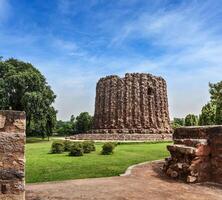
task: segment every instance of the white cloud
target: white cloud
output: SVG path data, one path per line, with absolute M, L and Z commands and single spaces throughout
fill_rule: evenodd
M 220 13 L 220 9 L 216 5 L 209 1 L 202 2 L 194 1 L 192 3 L 184 4 L 174 9 L 168 10 L 162 8 L 153 13 L 149 13 L 145 12 L 138 15 L 136 19 L 127 22 L 112 39 L 110 46 L 118 47 L 127 46 L 131 42 L 140 38 L 146 43 L 160 50 L 162 49 L 164 53 L 151 58 L 142 58 L 140 62 L 145 62 L 143 69 L 150 65 L 156 67 L 150 70 L 155 73 L 161 74 L 167 78 L 168 84 L 171 117 L 176 116 L 183 116 L 190 112 L 199 113 L 202 106 L 209 100 L 208 87 L 208 82 L 213 82 L 221 80 L 222 66 L 222 59 L 221 55 L 222 49 L 222 40 L 218 26 L 217 18 Z M 134 70 L 138 70 L 135 66 Z
M 58 0 L 58 13 L 54 13 L 58 17 L 59 30 L 64 30 L 64 35 L 54 35 L 52 31 L 45 35 L 23 34 L 13 36 L 2 33 L 0 35 L 1 45 L 6 44 L 3 49 L 10 55 L 15 52 L 23 59 L 34 63 L 46 76 L 58 96 L 56 102 L 56 107 L 59 111 L 59 118 L 67 120 L 72 113 L 76 115 L 81 111 L 89 111 L 93 114 L 96 81 L 101 77 L 112 74 L 123 76 L 125 72 L 146 72 L 162 76 L 167 80 L 168 86 L 170 109 L 171 116 L 177 116 L 182 117 L 190 112 L 199 113 L 201 107 L 209 100 L 208 87 L 208 82 L 215 82 L 221 80 L 222 68 L 221 10 L 221 1 L 185 1 L 174 6 L 167 7 L 169 1 L 155 1 L 154 6 L 150 5 L 150 1 L 141 1 L 144 6 L 137 10 L 136 6 L 139 1 L 133 0 L 121 0 L 109 9 L 104 10 L 97 7 L 96 12 L 91 8 L 99 2 L 106 2 L 102 0 L 89 1 L 85 4 L 80 1 Z M 43 41 L 47 51 L 45 57 L 35 58 L 35 53 L 26 55 L 30 46 L 39 53 L 44 51 L 38 41 Z M 0 23 L 3 11 L 5 12 L 4 16 L 8 16 L 8 1 L 0 0 Z M 77 18 L 83 20 L 83 29 L 73 18 L 79 11 L 85 18 Z M 16 50 L 15 45 L 21 47 Z M 5 48 L 9 46 L 14 49 Z M 51 55 L 50 60 L 47 53 Z M 140 48 L 140 44 L 145 45 Z
M 54 42 L 55 46 L 64 50 L 71 51 L 76 51 L 78 48 L 76 44 L 74 42 L 62 40 L 63 39 L 55 39 Z
M 202 15 L 202 12 L 208 11 L 200 9 L 195 6 L 191 4 L 191 6 L 182 6 L 173 10 L 166 11 L 165 9 L 160 9 L 153 13 L 148 13 L 146 12 L 142 13 L 134 20 L 126 22 L 125 26 L 123 26 L 122 30 L 119 30 L 117 34 L 113 39 L 112 43 L 117 44 L 121 44 L 126 40 L 130 40 L 139 38 L 143 38 L 149 40 L 147 41 L 155 45 L 178 48 L 178 46 L 191 46 L 198 45 L 203 42 L 210 37 L 213 27 L 206 27 L 205 21 L 203 21 L 207 19 L 201 19 Z
M 10 15 L 10 0 L 0 0 L 0 23 L 5 21 L 6 20 L 7 20 Z
M 88 53 L 80 47 L 73 41 L 70 41 L 62 39 L 54 38 L 53 36 L 52 41 L 52 45 L 56 47 L 57 50 L 63 52 L 64 55 L 72 56 L 77 57 L 84 57 L 88 56 Z

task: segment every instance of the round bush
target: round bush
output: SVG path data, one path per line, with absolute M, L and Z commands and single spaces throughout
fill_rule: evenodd
M 70 151 L 71 147 L 73 143 L 74 142 L 68 141 L 70 140 L 66 140 L 62 143 L 64 143 L 64 151 Z
M 84 153 L 83 149 L 83 145 L 80 143 L 73 143 L 71 146 L 69 155 L 72 156 L 83 156 L 83 151 Z
M 94 141 L 85 141 L 81 144 L 83 144 L 83 149 L 84 153 L 90 153 L 91 151 L 95 151 L 95 148 Z
M 52 144 L 51 149 L 51 153 L 57 154 L 55 153 L 60 153 L 64 152 L 64 145 L 62 141 L 54 141 Z
M 93 148 L 90 150 L 95 151 L 96 151 L 96 149 L 95 142 L 93 140 L 89 140 L 91 144 L 91 148 Z
M 105 143 L 102 147 L 102 152 L 100 153 L 104 155 L 108 155 L 112 154 L 115 147 L 114 143 L 108 142 L 109 143 Z

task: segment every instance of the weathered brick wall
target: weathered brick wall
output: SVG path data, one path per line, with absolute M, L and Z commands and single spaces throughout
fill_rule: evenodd
M 78 134 L 68 137 L 67 138 L 67 139 L 76 140 L 100 140 L 125 141 L 125 140 L 132 141 L 171 141 L 172 139 L 172 134 Z
M 170 126 L 166 83 L 164 79 L 160 77 L 152 76 L 151 74 L 135 73 L 129 74 L 128 72 L 123 79 L 117 76 L 108 76 L 99 80 L 96 89 L 96 96 L 94 120 L 94 128 L 96 132 L 105 133 L 110 131 L 118 133 L 168 133 L 171 131 Z
M 168 145 L 167 147 L 170 152 L 171 156 L 170 158 L 167 158 L 164 166 L 164 170 L 166 174 L 174 178 L 185 180 L 187 182 L 197 182 L 212 181 L 222 183 L 222 126 L 205 126 L 201 127 L 188 127 L 180 128 L 176 129 L 173 135 L 174 145 Z
M 25 143 L 25 112 L 9 111 L 0 111 L 0 199 L 11 200 L 21 200 L 25 199 L 24 193 L 25 181 L 24 183 L 25 161 L 24 157 Z

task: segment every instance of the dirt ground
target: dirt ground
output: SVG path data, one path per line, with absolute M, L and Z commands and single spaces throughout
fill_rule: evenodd
M 46 183 L 36 184 L 28 184 L 26 187 L 26 199 L 29 200 L 197 200 L 217 200 L 222 199 L 222 186 L 208 183 L 202 184 L 192 184 L 190 185 L 167 178 L 161 171 L 160 168 L 163 163 L 158 161 L 146 164 L 139 165 L 132 169 L 131 173 L 125 176 L 102 178 L 86 179 L 66 181 Z

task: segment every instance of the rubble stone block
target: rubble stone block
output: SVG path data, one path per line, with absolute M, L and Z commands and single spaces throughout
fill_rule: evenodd
M 176 171 L 178 174 L 177 178 L 184 180 L 189 183 L 209 181 L 213 181 L 218 183 L 222 183 L 222 126 L 205 126 L 201 127 L 185 127 L 176 129 L 173 135 L 174 145 L 168 145 L 167 148 L 170 151 L 171 157 L 167 159 L 163 168 L 166 174 L 173 178 L 172 171 Z

